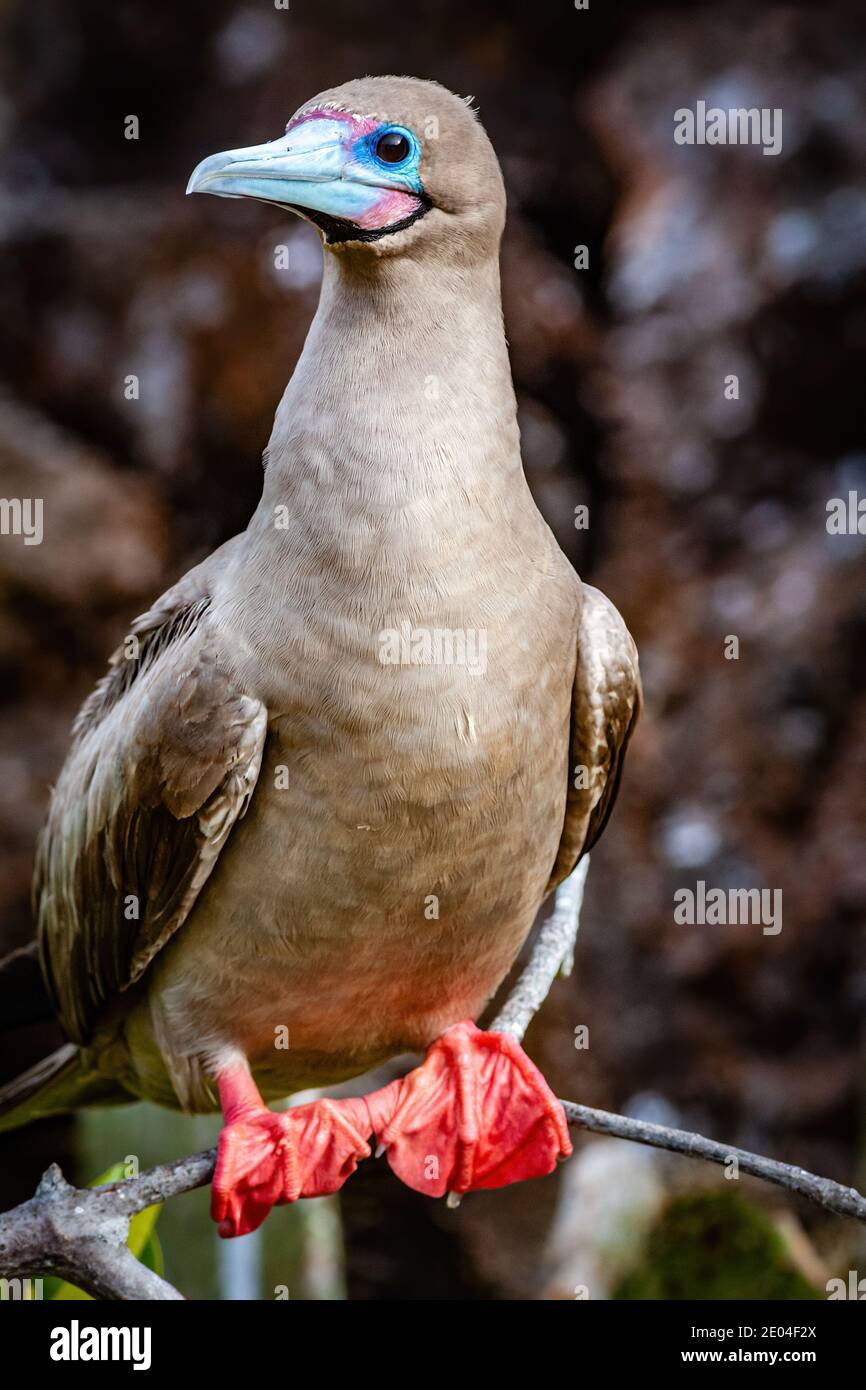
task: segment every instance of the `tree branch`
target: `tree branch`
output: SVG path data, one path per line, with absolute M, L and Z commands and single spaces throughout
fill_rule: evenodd
M 528 962 L 502 1008 L 490 1026 L 491 1030 L 510 1034 L 516 1041 L 521 1042 L 532 1018 L 544 1002 L 555 979 L 561 974 L 567 977 L 572 971 L 576 937 L 579 927 L 585 884 L 589 866 L 589 856 L 585 856 L 570 876 L 563 881 L 556 890 L 553 911 L 539 931 Z
M 856 1190 L 794 1166 L 709 1139 L 696 1133 L 647 1122 L 566 1101 L 562 1101 L 568 1122 L 595 1132 L 648 1145 L 723 1165 L 735 1159 L 740 1170 L 804 1196 L 836 1214 L 866 1222 L 866 1198 Z
M 121 1300 L 178 1300 L 184 1296 L 134 1258 L 126 1244 L 130 1217 L 147 1207 L 210 1183 L 218 1154 L 214 1148 L 157 1166 L 133 1178 L 95 1188 L 73 1189 L 54 1165 L 46 1171 L 33 1198 L 0 1217 L 0 1276 L 11 1278 L 56 1273 L 98 1298 Z M 691 1133 L 563 1100 L 568 1123 L 595 1132 L 648 1145 L 722 1165 L 736 1159 L 739 1170 L 801 1195 L 835 1214 L 866 1222 L 866 1198 L 854 1189 L 796 1167 Z M 491 1028 L 521 1040 L 559 973 L 570 973 L 589 861 L 587 856 L 557 891 L 553 911 L 538 933 L 528 961 Z
M 153 1186 L 143 1178 L 97 1188 L 78 1190 L 67 1183 L 56 1163 L 45 1172 L 33 1198 L 0 1218 L 0 1271 L 6 1279 L 56 1274 L 98 1298 L 133 1301 L 182 1300 L 182 1294 L 136 1259 L 126 1244 L 131 1216 L 153 1202 L 144 1196 Z

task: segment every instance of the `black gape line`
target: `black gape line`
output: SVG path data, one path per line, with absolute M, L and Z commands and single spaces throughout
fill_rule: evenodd
M 372 242 L 410 226 L 426 214 L 432 206 L 431 200 L 425 194 L 419 193 L 419 207 L 407 216 L 382 228 L 374 229 L 363 229 L 348 220 L 331 216 L 318 211 L 289 204 L 285 205 L 319 227 L 323 231 L 327 244 L 332 245 L 351 241 Z

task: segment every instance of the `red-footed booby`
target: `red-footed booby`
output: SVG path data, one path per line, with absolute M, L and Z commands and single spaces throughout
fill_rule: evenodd
M 296 212 L 319 227 L 326 253 L 321 299 L 300 359 L 275 416 L 260 503 L 247 529 L 191 571 L 140 617 L 80 714 L 39 845 L 35 891 L 42 970 L 70 1043 L 0 1096 L 7 1126 L 82 1104 L 141 1098 L 194 1111 L 223 1110 L 212 1210 L 223 1236 L 255 1230 L 275 1203 L 337 1191 L 376 1139 L 401 1179 L 434 1197 L 546 1174 L 571 1149 L 562 1108 L 525 1052 L 507 1035 L 481 1031 L 473 1023 L 515 960 L 544 898 L 572 872 L 606 825 L 641 698 L 635 647 L 615 607 L 575 575 L 534 504 L 522 471 L 515 403 L 501 313 L 498 255 L 506 205 L 499 165 L 482 125 L 466 103 L 434 83 L 390 77 L 348 82 L 301 107 L 278 140 L 207 157 L 192 174 L 188 191 L 259 199 Z M 427 1050 L 421 1066 L 367 1097 L 316 1101 L 276 1114 L 263 1101 L 337 1083 L 402 1052 Z

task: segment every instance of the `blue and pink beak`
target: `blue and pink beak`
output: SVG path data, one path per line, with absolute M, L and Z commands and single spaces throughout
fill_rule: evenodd
M 372 240 L 409 225 L 430 208 L 419 174 L 421 152 L 417 137 L 407 127 L 325 108 L 305 112 L 290 122 L 283 137 L 268 143 L 226 151 L 206 158 L 193 171 L 186 193 L 203 192 L 234 198 L 248 197 L 289 208 L 321 226 L 329 241 Z

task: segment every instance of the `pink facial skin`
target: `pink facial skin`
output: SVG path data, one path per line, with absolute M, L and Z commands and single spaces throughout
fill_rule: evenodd
M 329 119 L 345 123 L 347 127 L 347 143 L 351 144 L 359 137 L 371 133 L 382 123 L 379 118 L 370 116 L 362 117 L 338 108 L 323 106 L 304 111 L 289 122 L 286 127 L 286 133 L 313 119 Z
M 369 231 L 381 230 L 414 214 L 421 207 L 421 199 L 414 194 L 400 190 L 383 188 L 369 208 L 353 217 L 352 221 L 361 229 Z M 346 128 L 345 140 L 347 153 L 383 124 L 382 117 L 362 116 L 340 109 L 322 106 L 302 112 L 286 125 L 286 133 L 311 120 L 325 118 L 343 123 Z
M 417 197 L 395 190 L 385 190 L 377 202 L 367 211 L 354 219 L 358 226 L 366 230 L 378 230 L 403 220 L 418 210 L 421 204 Z

